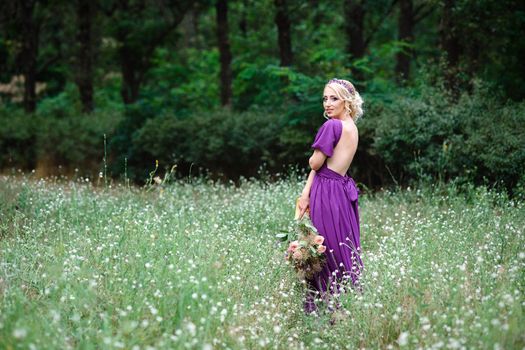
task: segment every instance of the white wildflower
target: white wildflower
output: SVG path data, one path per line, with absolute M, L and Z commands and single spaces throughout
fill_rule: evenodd
M 12 332 L 14 338 L 17 339 L 22 339 L 26 337 L 27 335 L 27 330 L 23 328 L 16 328 L 15 330 L 14 328 L 13 334 Z
M 409 332 L 401 332 L 398 338 L 398 342 L 399 346 L 406 346 L 408 343 Z

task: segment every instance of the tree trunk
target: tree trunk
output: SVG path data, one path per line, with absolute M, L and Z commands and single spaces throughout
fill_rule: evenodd
M 412 0 L 399 0 L 400 12 L 398 20 L 398 40 L 411 45 L 413 42 L 414 17 L 413 4 Z M 410 73 L 410 64 L 413 52 L 412 47 L 405 48 L 396 55 L 396 79 L 401 83 L 409 79 Z
M 78 25 L 77 40 L 79 44 L 79 49 L 77 55 L 77 60 L 78 68 L 76 81 L 79 90 L 83 111 L 87 113 L 92 112 L 94 107 L 93 96 L 93 50 L 92 23 L 95 12 L 94 2 L 90 0 L 77 0 L 77 21 Z
M 441 46 L 446 55 L 447 68 L 445 72 L 445 77 L 448 88 L 452 90 L 456 90 L 458 82 L 456 78 L 461 51 L 461 47 L 458 35 L 453 12 L 455 0 L 445 0 L 444 2 L 442 16 L 440 26 L 440 36 Z
M 350 55 L 352 60 L 360 59 L 365 55 L 366 45 L 364 33 L 364 24 L 365 12 L 363 0 L 345 0 L 345 30 L 347 38 L 347 50 Z M 357 80 L 361 80 L 363 77 L 361 71 L 353 69 L 353 73 Z
M 248 6 L 248 2 L 247 0 L 243 0 L 242 4 L 241 17 L 239 23 L 239 28 L 241 32 L 243 38 L 246 38 L 248 29 L 247 28 L 247 18 Z
M 139 1 L 121 0 L 114 2 L 115 8 L 104 12 L 114 23 L 114 36 L 118 43 L 117 51 L 122 77 L 121 95 L 125 104 L 132 104 L 138 100 L 141 86 L 148 71 L 151 66 L 151 60 L 157 47 L 161 46 L 171 32 L 181 23 L 186 13 L 192 9 L 192 1 L 186 0 L 149 2 L 144 0 Z M 147 19 L 155 18 L 155 23 L 145 27 L 142 23 L 147 16 L 154 16 Z M 164 17 L 163 13 L 168 11 L 168 12 Z M 158 13 L 152 14 L 155 10 Z
M 22 29 L 24 27 L 20 57 L 22 65 L 22 71 L 24 78 L 24 93 L 23 102 L 25 111 L 32 114 L 36 109 L 36 87 L 37 65 L 39 34 L 39 27 L 33 17 L 36 1 L 32 0 L 25 0 L 20 3 L 21 13 L 21 19 Z
M 192 32 L 191 30 L 192 35 L 192 39 L 191 44 L 196 48 L 200 49 L 201 47 L 199 40 L 198 34 L 199 32 L 199 16 L 200 16 L 199 12 L 197 8 L 193 8 L 191 12 L 191 24 Z
M 140 73 L 143 69 L 141 65 L 133 55 L 133 51 L 124 44 L 120 51 L 121 70 L 123 82 L 122 81 L 121 94 L 122 98 L 125 104 L 132 104 L 138 100 L 140 85 Z
M 273 0 L 276 8 L 275 24 L 276 23 L 278 30 L 278 41 L 280 56 L 280 66 L 291 66 L 293 62 L 293 54 L 292 50 L 291 37 L 290 20 L 288 15 L 288 11 L 287 7 L 286 0 Z
M 221 106 L 227 106 L 231 104 L 232 90 L 231 86 L 232 82 L 231 64 L 232 58 L 229 40 L 227 10 L 228 12 L 227 0 L 218 0 L 216 4 L 217 26 L 217 32 L 220 57 L 220 62 L 221 68 L 220 72 L 221 92 Z

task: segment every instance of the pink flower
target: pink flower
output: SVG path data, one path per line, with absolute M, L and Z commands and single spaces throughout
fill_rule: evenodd
M 299 246 L 299 242 L 297 241 L 292 241 L 289 246 L 288 248 L 288 252 L 294 252 L 297 248 Z
M 296 250 L 293 254 L 293 258 L 297 260 L 301 260 L 303 256 L 302 252 L 300 250 Z
M 326 246 L 320 245 L 317 250 L 318 253 L 324 253 L 326 250 Z
M 321 245 L 324 241 L 324 237 L 320 235 L 316 235 L 314 239 L 314 243 L 318 245 Z

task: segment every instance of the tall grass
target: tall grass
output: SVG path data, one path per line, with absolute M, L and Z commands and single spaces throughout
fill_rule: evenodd
M 274 239 L 275 233 L 291 228 L 294 200 L 302 185 L 301 179 L 288 179 L 269 184 L 262 181 L 244 181 L 238 187 L 199 180 L 154 187 L 149 191 L 123 187 L 98 188 L 82 181 L 68 182 L 23 179 L 6 176 L 0 179 L 0 348 L 45 348 L 120 349 L 185 348 L 192 349 L 313 348 L 342 349 L 365 348 L 489 348 L 520 349 L 525 346 L 523 333 L 525 278 L 525 203 L 511 200 L 504 195 L 479 188 L 461 194 L 451 186 L 426 186 L 416 190 L 386 191 L 360 198 L 364 271 L 362 293 L 350 292 L 341 297 L 343 308 L 334 314 L 321 313 L 319 317 L 305 316 L 302 310 L 303 289 L 282 256 L 284 248 Z

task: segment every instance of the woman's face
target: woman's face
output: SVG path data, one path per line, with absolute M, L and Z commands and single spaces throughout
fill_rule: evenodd
M 338 98 L 334 90 L 330 87 L 326 86 L 324 90 L 323 97 L 323 106 L 327 116 L 331 118 L 342 119 L 345 113 L 345 105 L 342 99 Z

